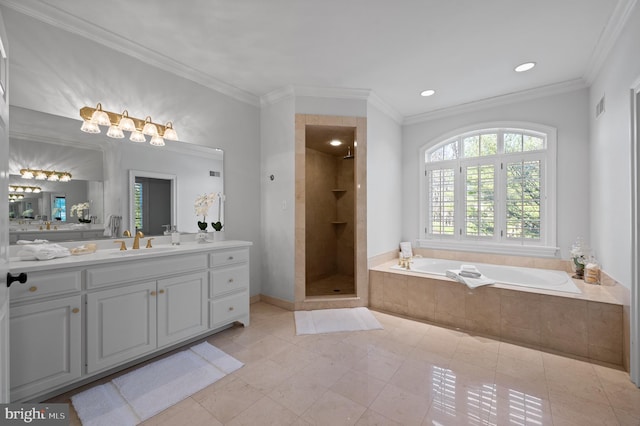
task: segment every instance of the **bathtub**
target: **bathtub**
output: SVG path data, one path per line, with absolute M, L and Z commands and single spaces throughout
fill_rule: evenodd
M 427 258 L 413 258 L 410 271 L 421 273 L 445 276 L 447 270 L 454 269 L 459 269 L 462 264 L 473 264 L 485 276 L 496 281 L 498 283 L 537 289 L 550 290 L 571 293 L 581 293 L 568 274 L 562 271 L 532 268 L 497 265 L 443 259 Z M 406 270 L 399 266 L 393 266 L 392 269 Z

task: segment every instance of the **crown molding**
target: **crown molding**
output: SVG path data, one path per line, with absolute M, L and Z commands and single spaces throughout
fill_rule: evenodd
M 286 99 L 291 98 L 295 96 L 295 90 L 293 86 L 289 85 L 282 88 L 274 90 L 260 97 L 260 106 L 263 107 L 271 105 L 279 102 Z
M 147 48 L 133 41 L 116 34 L 44 2 L 31 2 L 27 4 L 22 0 L 0 0 L 1 4 L 17 12 L 71 33 L 75 34 L 140 60 L 148 64 L 197 83 L 235 99 L 254 106 L 260 106 L 259 97 L 215 78 L 214 77 L 153 50 Z
M 523 91 L 511 93 L 444 108 L 406 117 L 401 124 L 405 125 L 409 125 L 443 118 L 463 113 L 472 112 L 488 108 L 511 104 L 518 102 L 540 98 L 583 89 L 589 87 L 582 78 L 562 82 L 543 86 Z
M 341 88 L 333 88 L 309 86 L 294 86 L 295 95 L 298 96 L 324 98 L 347 99 L 367 101 L 372 91 L 371 89 Z
M 583 78 L 589 86 L 593 83 L 601 69 L 607 57 L 613 48 L 617 40 L 624 28 L 638 0 L 619 0 L 602 33 L 592 54 L 583 77 Z
M 375 107 L 391 118 L 399 125 L 403 125 L 404 116 L 400 113 L 388 103 L 378 96 L 375 92 L 371 91 L 368 101 L 371 105 Z

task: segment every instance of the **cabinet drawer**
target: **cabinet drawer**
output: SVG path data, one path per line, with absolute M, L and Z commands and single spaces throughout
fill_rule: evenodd
M 249 253 L 248 249 L 239 249 L 235 250 L 228 250 L 216 252 L 210 254 L 210 263 L 211 267 L 215 267 L 228 265 L 240 263 L 244 262 L 248 262 L 249 258 Z
M 28 281 L 24 284 L 14 284 L 10 289 L 11 301 L 16 301 L 34 299 L 45 296 L 68 293 L 81 290 L 82 279 L 80 270 L 75 271 L 57 272 L 32 272 L 28 273 Z
M 214 298 L 222 294 L 235 292 L 239 290 L 248 288 L 249 284 L 249 270 L 247 264 L 240 265 L 217 269 L 210 272 L 210 297 Z
M 249 308 L 249 299 L 248 292 L 246 290 L 240 293 L 222 298 L 211 302 L 210 317 L 210 328 L 213 328 L 227 324 L 239 319 L 248 320 Z
M 136 259 L 130 262 L 122 262 L 115 265 L 91 268 L 87 269 L 87 288 L 89 289 L 101 287 L 109 285 L 148 279 L 156 277 L 163 277 L 177 274 L 185 272 L 192 272 L 207 268 L 207 255 L 204 253 L 200 254 L 164 257 L 160 259 L 154 259 L 144 260 Z

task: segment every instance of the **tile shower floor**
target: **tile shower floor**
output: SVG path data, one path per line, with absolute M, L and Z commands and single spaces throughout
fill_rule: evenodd
M 640 425 L 640 390 L 633 385 L 624 371 L 389 315 L 373 311 L 385 330 L 305 336 L 296 336 L 293 313 L 264 303 L 251 305 L 251 326 L 231 328 L 208 338 L 209 342 L 244 362 L 244 367 L 143 423 L 147 425 L 331 425 L 581 425 Z M 72 392 L 51 400 L 64 403 Z M 81 424 L 72 408 L 72 424 Z
M 355 295 L 355 281 L 353 276 L 351 276 L 340 274 L 337 274 L 312 282 L 306 284 L 306 297 L 340 295 L 342 296 L 351 294 Z

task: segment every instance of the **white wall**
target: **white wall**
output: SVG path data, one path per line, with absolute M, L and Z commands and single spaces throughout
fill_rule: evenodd
M 631 145 L 630 131 L 631 127 L 630 90 L 634 84 L 640 83 L 640 7 L 636 4 L 623 30 L 590 89 L 589 108 L 591 135 L 591 204 L 591 227 L 592 245 L 605 271 L 619 282 L 627 287 L 631 286 L 631 270 L 630 263 L 638 260 L 631 258 L 631 163 L 630 159 Z M 605 95 L 605 113 L 595 119 L 595 105 Z
M 390 117 L 369 103 L 367 109 L 367 257 L 371 257 L 397 249 L 401 240 L 403 214 L 402 191 L 402 159 L 403 155 L 401 126 Z
M 482 123 L 500 121 L 520 121 L 537 123 L 557 128 L 557 155 L 558 159 L 557 182 L 557 243 L 563 258 L 568 258 L 568 252 L 573 241 L 580 235 L 589 241 L 589 214 L 590 180 L 588 117 L 588 89 L 576 91 L 485 108 L 404 126 L 403 131 L 403 227 L 402 232 L 403 240 L 413 241 L 419 237 L 419 182 L 420 148 L 430 142 L 434 142 L 443 135 L 459 128 Z
M 128 108 L 130 115 L 141 118 L 149 115 L 157 122 L 173 121 L 181 141 L 225 150 L 226 229 L 231 237 L 254 242 L 251 252 L 251 295 L 260 293 L 260 266 L 261 261 L 260 240 L 260 154 L 259 107 L 242 102 L 186 79 L 167 72 L 93 41 L 38 21 L 9 9 L 2 8 L 12 54 L 10 87 L 13 105 L 64 117 L 79 119 L 79 109 L 84 105 L 93 106 L 100 101 L 105 109 L 118 112 Z M 122 210 L 126 205 L 116 192 L 105 191 L 105 212 L 110 213 Z M 120 176 L 109 175 L 105 170 L 105 179 L 118 180 Z M 109 140 L 106 144 L 117 143 Z
M 261 195 L 262 213 L 260 222 L 262 235 L 262 294 L 289 301 L 294 302 L 295 241 L 295 99 L 290 96 L 272 104 L 263 106 L 260 119 L 261 131 Z

